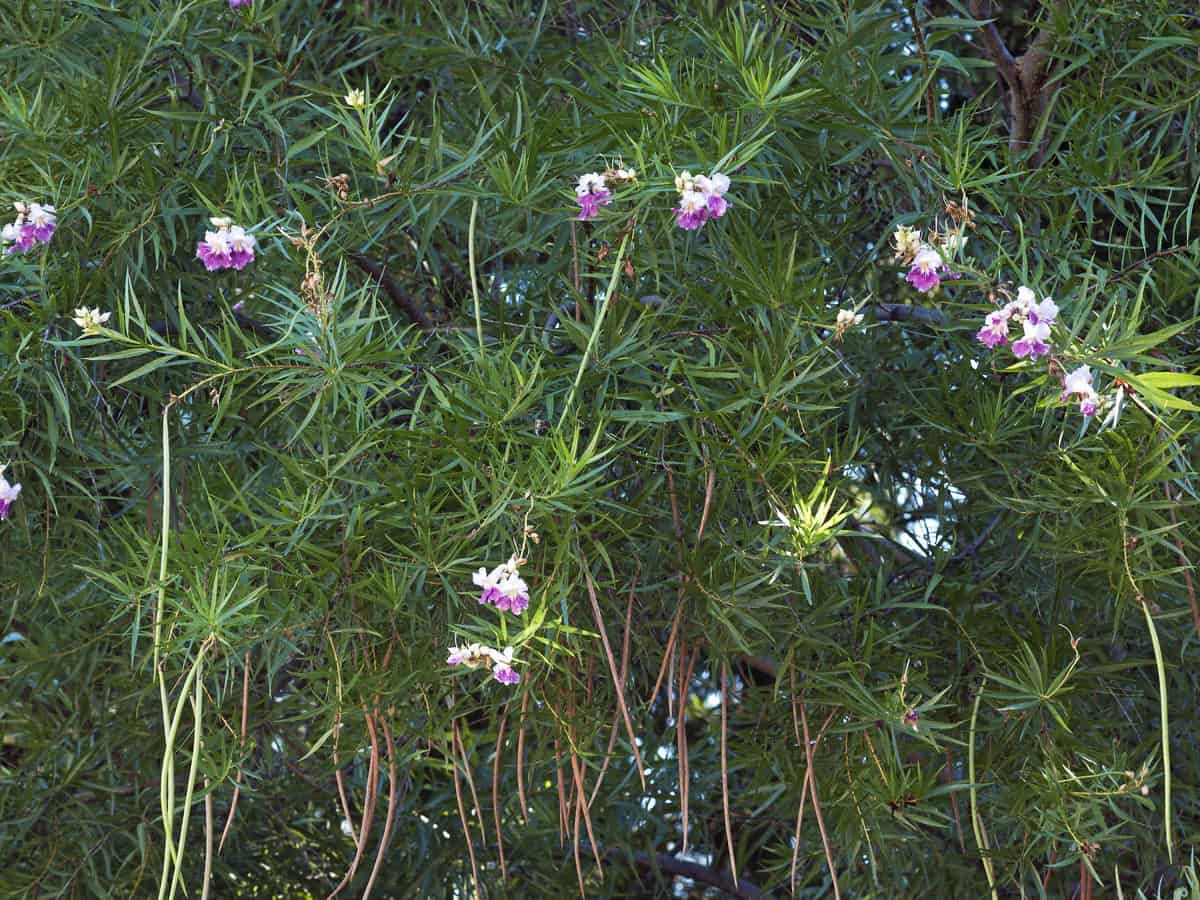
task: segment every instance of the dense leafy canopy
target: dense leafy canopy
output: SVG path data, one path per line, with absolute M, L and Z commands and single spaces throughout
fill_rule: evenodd
M 0 461 L 23 490 L 0 525 L 0 895 L 17 896 L 215 896 L 468 896 L 679 896 L 686 892 L 853 897 L 1200 896 L 1190 856 L 1200 836 L 1196 486 L 1200 148 L 1200 21 L 1191 2 L 1136 0 L 698 2 L 281 2 L 10 3 L 0 21 L 0 186 L 5 201 L 54 203 L 59 226 L 49 243 L 0 258 Z M 1025 284 L 1060 307 L 1051 356 L 1024 360 L 975 340 L 984 316 Z M 938 290 L 915 291 L 888 243 L 898 224 L 929 232 L 957 223 L 969 239 Z M 731 209 L 692 233 L 675 227 L 676 174 L 727 172 Z M 257 237 L 256 260 L 239 271 L 208 271 L 195 255 L 211 216 L 227 216 Z M 533 603 L 520 617 L 479 603 L 471 574 L 519 555 Z M 518 685 L 445 661 L 448 645 L 513 646 Z M 614 165 L 636 170 L 591 221 L 577 219 L 575 180 Z M 1102 401 L 1094 418 L 1059 398 L 1066 368 L 1090 364 Z M 80 306 L 112 313 L 104 327 L 84 334 L 71 319 Z M 836 330 L 839 309 L 865 318 Z

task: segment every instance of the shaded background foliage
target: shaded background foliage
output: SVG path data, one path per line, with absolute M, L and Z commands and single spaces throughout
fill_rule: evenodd
M 846 896 L 988 896 L 1039 896 L 1194 892 L 1197 777 L 1195 557 L 1194 394 L 1162 374 L 1196 369 L 1199 22 L 1189 2 L 1112 2 L 474 3 L 260 2 L 244 16 L 213 0 L 179 3 L 14 3 L 0 23 L 0 178 L 6 198 L 56 202 L 60 229 L 44 255 L 6 257 L 0 269 L 0 457 L 26 488 L 0 533 L 5 625 L 0 653 L 0 892 L 11 897 L 152 895 L 163 863 L 163 730 L 151 643 L 157 593 L 164 588 L 161 676 L 174 704 L 201 656 L 202 716 L 184 715 L 173 749 L 177 812 L 196 764 L 183 876 L 194 893 L 210 861 L 213 896 L 327 896 L 356 857 L 338 796 L 339 772 L 356 832 L 372 817 L 347 894 L 385 896 L 650 896 L 731 889 L 735 861 L 740 891 L 819 896 Z M 1121 375 L 1143 399 L 1103 434 L 1057 403 L 1057 379 L 983 350 L 972 336 L 994 293 L 1027 282 L 1051 297 L 1104 384 Z M 905 286 L 883 239 L 900 222 L 926 227 L 964 197 L 975 214 L 974 272 L 931 300 Z M 673 173 L 719 166 L 734 176 L 732 213 L 693 236 L 672 226 Z M 256 228 L 260 258 L 242 273 L 208 274 L 192 256 L 207 217 L 221 212 Z M 469 574 L 524 547 L 534 604 L 520 621 L 476 605 Z M 446 670 L 444 646 L 462 639 L 516 645 L 523 681 L 515 690 Z M 642 177 L 591 225 L 573 222 L 572 178 L 619 158 Z M 124 341 L 79 339 L 69 311 L 85 303 L 111 310 Z M 220 856 L 204 852 L 206 811 L 219 838 L 238 782 L 241 796 Z M 830 328 L 838 307 L 862 308 L 866 322 L 835 343 Z M 625 727 L 596 611 L 624 679 Z M 371 107 L 361 116 L 341 99 L 349 87 L 367 88 Z M 581 824 L 574 765 L 594 802 Z M 475 332 L 471 264 L 477 268 L 482 347 Z M 170 526 L 167 577 L 157 571 L 163 526 Z M 1141 601 L 1153 616 L 1163 653 L 1157 663 Z M 687 785 L 687 854 L 682 853 L 681 772 Z M 165 406 L 171 470 L 165 484 L 161 424 Z M 617 292 L 593 333 L 613 269 Z

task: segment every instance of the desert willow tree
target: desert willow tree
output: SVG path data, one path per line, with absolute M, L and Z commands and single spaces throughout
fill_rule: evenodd
M 0 895 L 11 897 L 644 896 L 1165 897 L 1196 888 L 1197 755 L 1196 440 L 1200 23 L 1190 2 L 785 2 L 130 2 L 16 5 L 0 21 L 4 254 L 0 261 L 0 824 Z

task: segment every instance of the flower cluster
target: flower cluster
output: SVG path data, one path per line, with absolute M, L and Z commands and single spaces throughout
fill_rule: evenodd
M 254 260 L 256 240 L 240 226 L 232 225 L 231 219 L 215 217 L 209 220 L 214 229 L 206 231 L 204 241 L 198 243 L 196 255 L 204 264 L 208 271 L 214 271 L 230 268 L 241 270 L 246 265 Z
M 697 230 L 703 227 L 709 218 L 721 218 L 727 211 L 729 204 L 725 197 L 730 185 L 730 179 L 724 174 L 715 171 L 711 176 L 698 175 L 694 176 L 689 172 L 685 171 L 676 177 L 675 184 L 680 195 L 679 206 L 673 210 L 677 217 L 676 224 L 683 230 Z
M 921 231 L 900 225 L 892 236 L 895 249 L 894 260 L 910 268 L 905 280 L 920 292 L 929 293 L 938 287 L 943 278 L 957 278 L 958 276 L 945 261 L 941 252 L 931 244 L 922 240 Z M 949 251 L 955 251 L 965 246 L 966 238 L 959 232 L 953 232 L 942 239 L 942 246 Z
M 848 329 L 861 323 L 864 317 L 863 314 L 846 309 L 839 310 L 836 318 L 834 340 L 839 341 L 844 337 L 845 333 Z
M 101 312 L 99 308 L 80 307 L 75 309 L 73 320 L 76 325 L 81 328 L 85 336 L 98 335 L 111 316 L 110 312 Z
M 6 465 L 0 465 L 0 521 L 7 519 L 11 505 L 16 500 L 20 493 L 22 488 L 21 483 L 14 483 L 10 484 L 4 476 Z
M 597 216 L 599 205 L 611 205 L 611 192 L 608 188 L 606 176 L 599 173 L 594 172 L 581 175 L 575 190 L 580 210 L 579 220 L 588 220 Z
M 1060 308 L 1048 297 L 1038 303 L 1034 291 L 1022 285 L 1018 290 L 1016 299 L 987 315 L 983 326 L 976 335 L 978 341 L 993 349 L 1008 342 L 1010 324 L 1020 324 L 1024 334 L 1012 343 L 1012 350 L 1015 356 L 1033 360 L 1049 354 L 1051 348 L 1049 343 L 1051 326 L 1055 323 Z
M 1078 396 L 1081 413 L 1086 417 L 1090 417 L 1096 414 L 1099 398 L 1093 386 L 1093 378 L 1090 366 L 1082 365 L 1071 372 L 1067 373 L 1064 379 L 1064 389 L 1060 398 L 1060 402 L 1066 402 L 1073 396 Z
M 479 603 L 492 605 L 502 611 L 507 611 L 519 616 L 527 608 L 531 599 L 527 583 L 519 576 L 519 565 L 524 562 L 513 555 L 508 562 L 500 565 L 490 571 L 481 567 L 473 576 L 473 583 L 481 589 Z
M 45 244 L 49 242 L 56 229 L 56 212 L 54 206 L 35 203 L 27 204 L 19 201 L 12 204 L 17 214 L 15 222 L 5 225 L 0 232 L 0 242 L 12 245 L 7 247 L 7 254 L 27 252 L 39 243 Z
M 507 647 L 502 651 L 477 643 L 471 643 L 464 646 L 452 646 L 448 648 L 447 664 L 451 666 L 463 665 L 469 668 L 482 667 L 490 669 L 495 680 L 507 685 L 518 684 L 521 676 L 512 666 L 513 660 L 513 647 Z

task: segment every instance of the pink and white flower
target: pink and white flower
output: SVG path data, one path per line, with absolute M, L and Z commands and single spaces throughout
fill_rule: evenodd
M 723 173 L 715 172 L 710 175 L 693 175 L 686 170 L 675 178 L 676 187 L 680 194 L 679 206 L 672 211 L 677 215 L 676 225 L 684 230 L 700 230 L 710 218 L 719 218 L 725 215 L 729 207 L 729 203 L 725 196 L 730 186 L 730 178 Z
M 714 218 L 721 218 L 727 210 L 729 205 L 725 197 L 730 185 L 730 179 L 724 174 L 715 172 L 710 176 L 695 176 L 695 189 L 705 197 L 706 204 L 709 215 Z
M 1031 360 L 1035 360 L 1040 356 L 1047 355 L 1050 351 L 1049 339 L 1050 335 L 1050 325 L 1043 321 L 1036 321 L 1032 318 L 1026 318 L 1023 322 L 1023 337 L 1012 343 L 1013 354 L 1019 358 L 1027 357 Z
M 507 647 L 502 651 L 474 642 L 463 646 L 452 646 L 448 648 L 447 664 L 451 666 L 463 665 L 469 668 L 485 667 L 491 670 L 495 680 L 510 685 L 519 683 L 520 676 L 513 667 L 513 647 Z
M 0 520 L 4 520 L 8 518 L 10 507 L 20 494 L 22 487 L 20 483 L 9 483 L 3 474 L 7 466 L 0 465 Z
M 206 230 L 204 241 L 198 243 L 196 257 L 202 261 L 208 271 L 215 271 L 231 268 L 240 270 L 255 259 L 256 239 L 240 226 L 233 226 L 229 218 L 215 217 L 209 220 L 215 230 Z
M 514 556 L 509 561 L 489 571 L 481 567 L 473 576 L 473 583 L 482 590 L 477 602 L 494 606 L 501 611 L 506 611 L 519 615 L 529 607 L 530 593 L 527 583 L 519 576 L 519 566 L 523 561 Z
M 975 337 L 991 349 L 1008 342 L 1009 321 L 1011 312 L 1007 306 L 1005 308 L 991 312 L 986 316 L 984 325 L 979 331 Z
M 685 230 L 697 230 L 703 227 L 709 215 L 708 201 L 704 194 L 696 190 L 684 190 L 680 196 L 680 206 L 674 210 L 677 216 L 677 226 Z
M 923 246 L 914 256 L 910 270 L 906 277 L 907 281 L 922 293 L 928 293 L 939 285 L 943 274 L 947 274 L 949 270 L 939 252 L 930 246 Z
M 1093 376 L 1089 366 L 1083 365 L 1064 376 L 1064 389 L 1060 398 L 1060 402 L 1065 402 L 1073 396 L 1078 396 L 1081 413 L 1087 418 L 1095 415 L 1098 402 L 1098 396 L 1093 386 Z
M 586 221 L 597 216 L 599 205 L 611 205 L 611 193 L 607 187 L 605 176 L 599 173 L 593 172 L 581 175 L 575 190 L 578 203 L 581 209 L 578 219 Z
M 231 10 L 236 10 L 240 8 L 250 8 L 252 5 L 252 0 L 228 0 L 228 5 Z
M 34 203 L 28 204 L 18 201 L 13 204 L 17 216 L 14 222 L 6 225 L 0 231 L 0 242 L 12 245 L 7 248 L 7 253 L 11 254 L 28 252 L 38 243 L 46 244 L 50 241 L 56 229 L 56 213 L 54 205 Z

